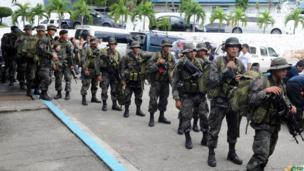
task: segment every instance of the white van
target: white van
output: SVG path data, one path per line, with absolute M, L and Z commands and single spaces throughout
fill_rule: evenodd
M 123 57 L 127 52 L 128 40 L 131 30 L 122 29 L 116 28 L 104 27 L 96 26 L 82 25 L 76 27 L 75 38 L 78 39 L 80 38 L 81 34 L 86 33 L 88 33 L 94 37 L 95 37 L 102 40 L 102 44 L 101 42 L 100 48 L 103 48 L 107 46 L 108 39 L 113 36 L 116 40 L 118 44 L 117 45 L 117 49 Z

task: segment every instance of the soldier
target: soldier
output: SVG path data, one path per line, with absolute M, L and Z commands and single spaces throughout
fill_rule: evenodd
M 58 60 L 58 56 L 53 52 L 52 47 L 54 42 L 53 37 L 57 30 L 56 26 L 52 25 L 48 25 L 50 26 L 47 26 L 47 35 L 38 40 L 37 45 L 37 54 L 39 58 L 39 63 L 40 65 L 38 75 L 39 75 L 40 85 L 41 92 L 40 99 L 47 100 L 51 100 L 47 93 L 49 85 L 51 84 L 51 76 L 52 60 L 57 61 Z
M 181 124 L 181 129 L 185 135 L 186 140 L 185 143 L 185 149 L 192 149 L 193 147 L 191 138 L 190 134 L 191 128 L 191 120 L 193 116 L 193 113 L 198 113 L 201 120 L 207 119 L 204 112 L 206 97 L 205 93 L 200 84 L 202 78 L 203 62 L 200 58 L 195 58 L 194 53 L 194 47 L 192 43 L 186 43 L 183 51 L 184 57 L 179 60 L 174 69 L 172 85 L 173 97 L 176 103 L 176 108 L 180 110 Z M 206 136 L 207 129 L 204 125 L 200 125 L 205 136 Z
M 82 104 L 84 105 L 88 105 L 86 98 L 87 92 L 91 84 L 92 99 L 91 102 L 96 102 L 97 99 L 94 100 L 94 96 L 96 98 L 97 87 L 98 83 L 101 79 L 100 72 L 100 64 L 99 66 L 100 61 L 99 61 L 101 54 L 100 50 L 97 48 L 98 44 L 97 39 L 93 38 L 90 41 L 90 47 L 83 49 L 83 55 L 85 56 L 83 61 L 82 64 L 82 88 L 81 86 Z
M 157 52 L 154 57 L 151 60 L 150 58 L 149 71 L 151 85 L 149 95 L 150 96 L 149 109 L 150 115 L 149 126 L 152 127 L 154 126 L 154 114 L 157 110 L 157 108 L 160 112 L 159 119 L 158 117 L 158 122 L 166 124 L 171 124 L 171 122 L 165 118 L 164 113 L 166 110 L 168 102 L 169 90 L 169 85 L 171 82 L 171 76 L 175 63 L 173 56 L 171 55 L 169 50 L 172 46 L 168 39 L 164 39 L 162 42 L 162 50 L 161 52 Z
M 276 104 L 277 100 L 274 100 L 274 97 L 278 97 L 282 98 L 289 111 L 295 114 L 297 110 L 295 106 L 291 105 L 287 97 L 285 85 L 283 81 L 287 74 L 289 68 L 291 67 L 284 58 L 277 58 L 272 60 L 270 70 L 271 75 L 267 77 L 262 77 L 261 79 L 257 79 L 251 86 L 251 92 L 249 96 L 249 104 L 254 108 L 253 112 L 250 117 L 252 127 L 255 131 L 253 146 L 253 150 L 254 154 L 249 161 L 246 167 L 248 171 L 257 171 L 264 170 L 267 164 L 269 157 L 273 154 L 278 138 L 278 134 L 280 129 L 281 121 L 280 114 L 281 110 L 280 107 L 282 106 Z
M 122 58 L 121 69 L 122 82 L 125 88 L 125 110 L 123 115 L 125 118 L 129 117 L 129 107 L 131 102 L 131 98 L 133 93 L 135 94 L 136 114 L 137 115 L 143 117 L 146 115 L 141 111 L 142 98 L 144 85 L 145 77 L 145 70 L 144 66 L 145 66 L 147 61 L 144 56 L 141 52 L 140 47 L 141 49 L 139 42 L 135 41 L 134 40 L 130 46 L 131 50 L 127 55 L 126 57 Z
M 15 43 L 18 37 L 18 35 L 20 31 L 18 27 L 16 26 L 12 26 L 11 29 L 11 33 L 8 33 L 4 34 L 1 40 L 1 45 L 2 55 L 4 60 L 5 66 L 2 77 L 2 82 L 5 83 L 6 81 L 7 71 L 8 69 L 9 83 L 10 81 L 9 86 L 13 86 L 15 80 L 16 64 L 16 52 Z
M 210 67 L 209 81 L 208 81 L 210 88 L 209 94 L 211 98 L 211 111 L 208 120 L 209 129 L 208 142 L 209 153 L 208 160 L 208 165 L 211 167 L 216 167 L 215 149 L 217 146 L 218 135 L 220 131 L 223 118 L 226 116 L 227 125 L 228 127 L 227 135 L 229 146 L 229 151 L 227 159 L 231 161 L 236 164 L 241 165 L 242 161 L 238 156 L 235 151 L 235 146 L 239 132 L 238 124 L 238 120 L 237 113 L 231 112 L 233 111 L 229 108 L 228 99 L 228 94 L 230 90 L 234 88 L 239 80 L 241 75 L 246 71 L 241 61 L 236 58 L 241 50 L 241 45 L 237 38 L 231 37 L 225 41 L 224 49 L 227 54 L 221 57 L 217 57 Z
M 54 71 L 55 79 L 55 88 L 57 92 L 57 94 L 54 98 L 54 99 L 58 99 L 62 98 L 62 92 L 61 94 L 62 88 L 62 80 L 64 76 L 65 84 L 65 92 L 66 92 L 65 96 L 65 100 L 70 100 L 71 82 L 72 77 L 71 70 L 72 70 L 74 66 L 73 55 L 73 47 L 71 42 L 69 41 L 68 36 L 68 31 L 66 30 L 61 30 L 59 33 L 60 37 L 58 41 L 61 47 L 61 53 L 60 51 L 61 56 L 59 56 L 59 60 L 56 62 L 57 68 L 58 69 Z
M 102 89 L 102 95 L 101 95 L 103 103 L 102 108 L 103 111 L 107 111 L 107 100 L 108 96 L 107 94 L 109 86 L 111 86 L 111 90 L 112 108 L 113 110 L 122 111 L 122 109 L 118 106 L 117 101 L 118 84 L 121 84 L 120 67 L 121 58 L 120 54 L 116 49 L 117 43 L 115 39 L 116 38 L 110 37 L 108 43 L 108 48 L 105 48 L 101 50 L 102 54 L 100 58 L 101 69 L 102 75 L 103 77 L 101 83 L 100 81 L 100 86 Z

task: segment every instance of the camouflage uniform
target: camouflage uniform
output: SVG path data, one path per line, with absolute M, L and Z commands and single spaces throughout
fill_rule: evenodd
M 108 90 L 109 86 L 111 86 L 111 97 L 113 104 L 112 109 L 115 110 L 121 111 L 121 108 L 117 105 L 117 101 L 118 85 L 121 84 L 120 71 L 120 66 L 121 58 L 120 53 L 116 50 L 113 52 L 110 48 L 106 48 L 101 50 L 101 55 L 100 60 L 101 70 L 103 78 L 101 82 L 100 81 L 100 86 L 102 89 L 102 93 L 101 95 L 103 103 L 102 110 L 105 111 L 107 110 L 107 106 Z M 117 44 L 116 40 L 114 38 L 110 38 L 108 44 L 109 42 L 108 46 L 112 44 Z
M 99 49 L 97 48 L 94 49 L 90 47 L 83 49 L 84 60 L 82 62 L 82 88 L 81 86 L 82 103 L 83 105 L 87 105 L 87 101 L 86 98 L 87 92 L 91 84 L 91 86 L 92 100 L 94 95 L 96 99 L 96 95 L 98 82 L 96 78 L 100 75 L 100 69 L 99 60 L 101 53 Z M 89 73 L 89 75 L 85 75 L 84 71 L 86 71 L 86 69 Z
M 166 110 L 168 102 L 169 90 L 169 85 L 171 82 L 171 75 L 174 68 L 175 62 L 173 57 L 170 53 L 166 54 L 162 50 L 161 52 L 157 52 L 153 58 L 149 60 L 149 65 L 148 70 L 150 78 L 151 85 L 149 94 L 150 98 L 149 107 L 150 117 L 149 126 L 152 127 L 154 126 L 154 114 L 157 110 L 157 108 L 160 112 L 159 119 L 158 121 L 162 123 L 168 124 L 172 123 L 166 119 L 164 115 L 164 113 Z M 171 43 L 167 40 L 165 38 L 162 42 L 162 47 L 169 46 L 167 47 L 172 47 Z M 164 59 L 166 63 L 162 64 L 159 64 L 158 61 L 160 59 Z
M 68 100 L 70 99 L 71 83 L 72 76 L 71 71 L 71 67 L 75 66 L 74 65 L 73 56 L 73 46 L 71 42 L 69 41 L 59 39 L 58 43 L 59 43 L 61 47 L 59 58 L 59 59 L 56 63 L 56 68 L 58 68 L 54 71 L 55 79 L 55 88 L 58 93 L 57 95 L 61 96 L 62 86 L 62 80 L 64 76 L 65 84 L 65 90 L 66 94 L 65 99 Z
M 178 100 L 182 101 L 182 106 L 180 110 L 181 122 L 181 129 L 185 134 L 186 141 L 184 146 L 188 149 L 192 149 L 192 142 L 190 134 L 191 128 L 191 120 L 194 113 L 198 113 L 200 117 L 201 121 L 200 125 L 203 132 L 206 132 L 208 128 L 207 125 L 202 123 L 207 123 L 207 119 L 204 112 L 206 110 L 205 107 L 206 95 L 199 83 L 202 79 L 200 73 L 200 76 L 194 76 L 194 74 L 199 73 L 203 70 L 203 66 L 204 64 L 202 60 L 194 57 L 189 56 L 189 53 L 193 53 L 194 48 L 192 43 L 187 43 L 185 46 L 185 50 L 182 50 L 186 57 L 181 58 L 174 68 L 172 83 L 173 98 L 177 101 Z M 194 73 L 189 73 L 186 68 L 187 62 L 188 62 L 195 66 L 198 70 Z
M 144 57 L 143 53 L 135 54 L 132 51 L 128 53 L 126 57 L 122 58 L 121 67 L 121 71 L 122 81 L 126 82 L 125 93 L 125 108 L 124 117 L 129 117 L 129 107 L 131 103 L 131 99 L 133 92 L 135 95 L 135 103 L 137 108 L 136 113 L 136 115 L 141 116 L 145 116 L 145 115 L 141 110 L 140 108 L 142 103 L 142 98 L 144 86 L 145 76 L 145 66 L 148 60 Z M 140 44 L 137 42 L 133 42 L 130 47 L 131 48 L 140 48 Z
M 281 120 L 279 114 L 280 110 L 278 106 L 273 99 L 273 94 L 267 94 L 263 89 L 274 86 L 280 87 L 282 91 L 280 96 L 283 98 L 287 106 L 291 107 L 291 104 L 287 97 L 285 85 L 283 81 L 277 82 L 273 81 L 273 76 L 270 75 L 268 78 L 263 77 L 257 80 L 252 84 L 251 88 L 251 92 L 249 96 L 249 101 L 251 105 L 254 109 L 250 117 L 252 127 L 255 131 L 253 146 L 253 150 L 254 154 L 249 161 L 247 165 L 247 171 L 258 171 L 263 170 L 267 164 L 269 158 L 273 153 L 278 139 L 278 135 L 280 130 Z M 290 67 L 284 58 L 277 58 L 272 61 L 271 70 L 286 69 Z
M 224 117 L 226 116 L 227 125 L 228 127 L 227 136 L 227 140 L 229 144 L 229 148 L 228 159 L 232 161 L 237 164 L 242 164 L 242 161 L 238 157 L 235 152 L 235 146 L 239 133 L 238 122 L 239 122 L 237 113 L 231 112 L 233 111 L 229 108 L 228 99 L 228 95 L 229 91 L 237 85 L 235 78 L 236 75 L 245 73 L 245 68 L 240 60 L 235 59 L 235 63 L 237 68 L 233 69 L 228 69 L 226 66 L 228 62 L 228 56 L 224 56 L 222 57 L 217 57 L 210 67 L 209 79 L 209 83 L 212 90 L 209 91 L 212 97 L 211 100 L 211 111 L 208 120 L 209 130 L 208 141 L 207 143 L 209 148 L 208 165 L 212 167 L 216 166 L 215 154 L 214 150 L 217 146 L 218 137 Z M 227 38 L 225 45 L 226 45 L 225 49 L 231 47 L 235 47 L 242 48 L 237 38 Z

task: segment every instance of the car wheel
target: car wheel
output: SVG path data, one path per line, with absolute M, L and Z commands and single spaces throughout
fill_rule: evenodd
M 69 29 L 68 24 L 64 23 L 62 25 L 61 23 L 61 28 L 64 29 L 68 29 L 68 27 Z
M 243 33 L 241 28 L 237 27 L 233 29 L 232 32 L 233 33 Z
M 74 23 L 74 24 L 73 28 L 76 29 L 76 27 L 80 25 L 80 23 Z
M 108 27 L 112 27 L 109 23 L 105 23 L 101 26 Z
M 271 32 L 271 34 L 282 34 L 281 30 L 279 29 L 273 29 Z

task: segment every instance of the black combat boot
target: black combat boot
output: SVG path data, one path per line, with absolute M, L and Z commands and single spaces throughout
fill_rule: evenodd
M 200 131 L 198 125 L 198 120 L 196 117 L 193 121 L 193 128 L 192 126 L 193 131 L 198 132 Z
M 96 93 L 92 93 L 92 95 L 91 102 L 94 103 L 101 103 L 101 102 L 98 98 L 97 100 Z
M 190 150 L 191 149 L 193 148 L 192 140 L 191 139 L 190 132 L 185 132 L 185 137 L 186 139 L 185 144 L 185 148 Z
M 103 100 L 102 111 L 107 111 L 107 101 L 105 100 Z
M 242 161 L 238 156 L 235 151 L 235 143 L 229 143 L 229 151 L 227 156 L 227 160 L 228 160 L 238 165 L 242 165 Z
M 125 110 L 123 116 L 126 118 L 130 117 L 129 116 L 129 106 L 125 106 Z
M 88 105 L 86 98 L 86 95 L 82 95 L 82 105 L 86 105 L 84 106 Z
M 62 94 L 61 91 L 57 91 L 57 93 L 55 97 L 54 98 L 54 99 L 58 99 L 62 98 Z
M 207 146 L 207 138 L 208 134 L 206 130 L 204 133 L 203 131 L 203 136 L 201 142 L 202 147 L 203 146 Z
M 121 111 L 122 111 L 121 107 L 118 106 L 120 105 L 118 105 L 116 100 L 113 100 L 112 103 L 112 110 Z
M 164 111 L 160 111 L 160 113 L 158 121 L 159 123 L 170 124 L 172 123 L 168 120 L 166 118 L 164 115 Z
M 32 91 L 29 87 L 26 91 L 26 96 L 28 96 L 32 98 Z
M 216 161 L 214 148 L 209 148 L 208 162 L 207 160 L 207 162 L 210 167 L 216 167 Z
M 47 91 L 42 91 L 41 96 L 40 94 L 40 99 L 49 101 L 52 99 L 48 96 Z
M 179 123 L 177 133 L 180 135 L 184 134 L 183 133 L 183 131 L 181 127 L 182 122 L 180 118 L 179 120 Z
M 154 122 L 154 113 L 152 112 L 151 111 L 150 116 L 149 125 L 148 123 L 149 127 L 154 127 L 155 123 Z
M 66 92 L 65 96 L 65 100 L 70 100 L 70 92 Z
M 141 110 L 140 106 L 137 106 L 136 113 L 137 116 L 144 117 L 145 115 Z

